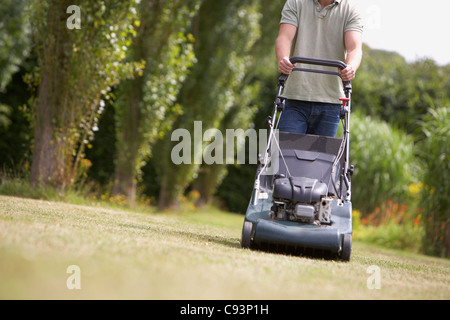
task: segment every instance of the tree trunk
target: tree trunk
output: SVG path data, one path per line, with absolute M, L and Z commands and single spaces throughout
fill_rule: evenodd
M 66 110 L 70 100 L 69 96 L 70 90 L 67 86 L 69 70 L 70 50 L 72 42 L 65 25 L 61 24 L 65 12 L 64 3 L 60 3 L 47 17 L 48 27 L 52 32 L 42 46 L 41 52 L 39 52 L 40 72 L 40 80 L 37 99 L 34 105 L 34 141 L 30 181 L 33 186 L 42 185 L 51 185 L 61 189 L 65 188 L 73 180 L 72 172 L 74 139 L 71 132 L 72 124 Z
M 116 166 L 115 171 L 115 177 L 113 191 L 113 196 L 125 196 L 128 204 L 132 206 L 136 204 L 136 192 L 137 184 L 133 174 L 132 170 L 127 170 L 127 168 Z
M 204 165 L 200 168 L 198 176 L 193 185 L 193 189 L 197 191 L 200 195 L 195 204 L 196 206 L 201 207 L 210 204 L 216 191 L 222 180 L 226 174 L 227 170 L 227 165 L 214 164 L 212 165 Z
M 65 160 L 64 144 L 55 140 L 54 129 L 52 123 L 52 119 L 50 110 L 56 110 L 55 104 L 56 100 L 48 95 L 52 92 L 51 86 L 47 77 L 44 74 L 42 80 L 39 90 L 39 99 L 36 114 L 36 119 L 34 131 L 34 142 L 32 162 L 30 177 L 30 183 L 34 186 L 41 185 L 53 185 L 63 188 L 67 185 L 66 175 L 67 167 Z
M 160 192 L 158 202 L 158 209 L 161 210 L 173 209 L 174 210 L 178 209 L 179 205 L 180 198 L 182 194 L 183 190 L 182 189 L 180 193 L 176 191 L 180 189 L 175 189 L 172 183 L 167 179 L 163 179 L 161 182 Z
M 445 240 L 444 239 L 445 245 L 445 254 L 446 258 L 449 258 L 450 256 L 450 219 L 447 219 L 446 223 Z
M 130 205 L 134 205 L 136 200 L 136 195 L 137 179 L 139 179 L 139 171 L 141 164 L 142 158 L 139 153 L 139 149 L 142 145 L 143 137 L 141 130 L 141 121 L 140 102 L 142 98 L 142 80 L 140 78 L 133 80 L 127 80 L 124 84 L 123 88 L 122 101 L 117 102 L 120 106 L 120 112 L 117 113 L 117 121 L 118 125 L 117 132 L 117 153 L 115 163 L 115 173 L 113 195 L 124 195 Z
M 168 194 L 168 189 L 166 185 L 161 185 L 160 190 L 158 202 L 158 210 L 162 210 L 161 211 L 169 208 L 174 205 L 172 199 L 169 199 Z

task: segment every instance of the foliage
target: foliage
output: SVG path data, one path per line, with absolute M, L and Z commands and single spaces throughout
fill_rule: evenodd
M 364 46 L 364 58 L 354 83 L 354 93 L 353 97 L 354 105 L 363 110 L 366 114 L 378 117 L 410 133 L 414 133 L 417 127 L 419 119 L 426 114 L 428 109 L 438 106 L 444 106 L 449 103 L 450 91 L 450 79 L 447 74 L 450 66 L 440 67 L 433 61 L 428 59 L 420 60 L 408 64 L 403 57 L 396 53 L 377 50 Z
M 371 214 L 363 216 L 360 211 L 354 209 L 353 216 L 353 222 L 354 238 L 364 242 L 373 243 L 384 247 L 402 250 L 406 250 L 416 252 L 421 252 L 425 229 L 420 218 L 421 209 L 416 210 L 406 204 L 400 204 L 391 200 L 389 200 L 374 209 Z
M 131 203 L 134 199 L 136 190 L 136 183 L 141 177 L 141 169 L 151 155 L 151 146 L 157 138 L 162 136 L 172 123 L 170 116 L 177 108 L 175 104 L 179 89 L 195 59 L 193 52 L 193 36 L 186 33 L 186 29 L 190 26 L 192 17 L 197 12 L 200 0 L 184 1 L 180 0 L 164 1 L 156 1 L 142 0 L 139 9 L 139 19 L 135 24 L 137 36 L 128 54 L 128 60 L 145 60 L 146 66 L 142 78 L 126 81 L 121 85 L 115 105 L 116 113 L 117 140 L 116 145 L 117 155 L 115 164 L 116 168 L 114 193 L 126 195 Z
M 10 121 L 8 117 L 11 111 L 9 107 L 8 106 L 4 104 L 0 104 L 0 127 L 8 127 L 10 123 Z
M 115 113 L 114 103 L 113 99 L 105 100 L 105 109 L 99 121 L 98 126 L 99 130 L 96 133 L 93 141 L 89 143 L 85 153 L 85 158 L 90 160 L 92 162 L 92 166 L 88 172 L 88 184 L 92 185 L 96 188 L 100 188 L 111 189 L 111 182 L 114 172 L 114 159 L 116 151 L 116 136 Z M 111 95 L 115 94 L 116 90 L 112 89 Z
M 384 122 L 368 116 L 364 116 L 357 112 L 352 113 L 350 145 L 350 162 L 355 165 L 355 172 L 352 179 L 352 198 L 353 206 L 365 214 L 369 213 L 388 199 L 399 200 L 408 198 L 408 186 L 414 181 L 418 166 L 415 160 L 413 139 L 402 131 L 394 128 Z
M 3 93 L 0 91 L 0 104 L 4 105 L 7 114 L 4 118 L 5 124 L 10 124 L 6 126 L 0 125 L 0 168 L 5 171 L 13 171 L 17 174 L 21 173 L 26 174 L 29 169 L 29 165 L 31 154 L 31 147 L 32 141 L 31 137 L 29 109 L 27 107 L 27 102 L 30 98 L 30 94 L 26 86 L 23 81 L 23 76 L 33 68 L 35 64 L 35 58 L 31 55 L 23 63 L 19 71 L 15 73 Z
M 375 244 L 383 247 L 401 250 L 405 250 L 417 253 L 421 251 L 423 238 L 423 228 L 410 222 L 406 224 L 399 225 L 392 221 L 385 225 L 376 227 L 374 226 L 365 226 L 360 229 L 357 234 L 357 239 L 364 242 Z
M 132 24 L 136 14 L 135 1 L 122 1 L 116 0 L 92 2 L 87 0 L 77 2 L 81 10 L 81 29 L 70 30 L 65 22 L 69 17 L 66 11 L 72 2 L 65 0 L 52 0 L 40 1 L 32 0 L 31 5 L 31 15 L 30 20 L 34 28 L 33 33 L 35 48 L 39 61 L 39 67 L 28 79 L 29 84 L 38 88 L 32 103 L 34 134 L 35 140 L 31 173 L 31 179 L 34 184 L 49 183 L 62 187 L 74 182 L 76 170 L 83 156 L 85 146 L 93 136 L 98 127 L 97 122 L 104 109 L 104 103 L 100 98 L 110 99 L 108 92 L 122 79 L 131 77 L 142 68 L 142 63 L 124 63 L 127 49 L 134 31 Z
M 227 210 L 236 213 L 245 214 L 249 203 L 254 183 L 255 175 L 257 169 L 255 165 L 233 165 L 228 168 L 227 174 L 224 178 L 222 184 L 218 187 L 217 194 L 218 199 L 221 201 L 220 205 Z
M 5 0 L 0 3 L 0 15 L 1 19 L 0 24 L 0 92 L 6 92 L 6 87 L 11 80 L 13 74 L 19 70 L 19 67 L 23 62 L 29 53 L 30 45 L 29 35 L 30 31 L 30 27 L 26 15 L 26 10 L 27 0 Z M 10 105 L 0 102 L 0 129 L 4 128 L 9 126 L 11 122 L 9 118 L 12 112 Z
M 181 89 L 178 103 L 183 107 L 183 115 L 177 118 L 173 128 L 184 128 L 193 133 L 194 120 L 201 120 L 203 129 L 218 128 L 222 119 L 234 105 L 238 104 L 242 83 L 251 60 L 250 51 L 254 43 L 259 36 L 258 9 L 256 0 L 237 1 L 213 0 L 205 0 L 202 5 L 199 12 L 198 25 L 194 26 L 196 42 L 195 53 L 198 61 Z M 157 159 L 156 165 L 157 171 L 161 178 L 160 207 L 166 207 L 176 205 L 187 186 L 198 176 L 199 165 L 194 163 L 177 165 L 171 164 L 171 136 L 167 135 L 163 140 L 159 142 L 157 148 L 162 156 Z M 195 146 L 192 152 L 192 159 L 200 159 L 202 150 L 201 146 Z
M 450 145 L 449 141 L 450 133 L 450 106 L 437 109 L 430 109 L 428 114 L 421 123 L 422 130 L 426 138 L 419 142 L 418 150 L 420 159 L 424 167 L 422 195 L 421 203 L 424 208 L 424 223 L 426 227 L 425 250 L 427 253 L 440 256 L 450 256 L 450 201 L 449 197 L 450 193 Z
M 30 38 L 29 40 L 30 27 L 26 15 L 26 7 L 28 0 L 2 0 L 0 4 L 0 15 L 1 19 L 0 24 L 0 92 L 4 90 L 11 79 L 12 74 L 18 71 L 19 67 L 29 53 L 30 47 Z M 0 125 L 2 124 L 1 117 L 0 119 Z
M 87 197 L 87 192 L 77 185 L 77 186 L 67 188 L 62 192 L 54 187 L 41 185 L 39 186 L 33 186 L 19 176 L 16 176 L 16 172 L 4 172 L 2 176 L 0 176 L 0 194 L 18 197 L 34 199 L 67 202 L 79 204 L 88 204 Z
M 199 192 L 199 198 L 196 205 L 203 205 L 211 203 L 213 197 L 227 175 L 230 167 L 233 166 L 236 168 L 240 166 L 237 162 L 237 155 L 242 152 L 246 153 L 247 164 L 248 163 L 250 147 L 246 138 L 244 145 L 235 145 L 234 162 L 232 165 L 220 164 L 216 163 L 210 164 L 203 163 L 199 169 L 198 175 L 193 184 L 193 188 Z M 241 92 L 237 94 L 237 101 L 235 105 L 229 109 L 220 122 L 219 129 L 222 133 L 226 133 L 226 130 L 236 130 L 240 129 L 244 131 L 254 128 L 252 123 L 257 106 L 251 104 L 258 92 L 257 86 L 252 86 L 243 82 Z M 239 212 L 234 204 L 239 201 L 231 198 L 240 198 L 249 194 L 249 188 L 246 193 L 237 194 L 236 189 L 240 183 L 233 183 L 232 187 L 234 191 L 229 194 L 221 192 L 222 199 L 226 204 L 225 208 L 233 208 L 233 211 Z M 225 151 L 228 143 L 232 143 L 225 138 L 222 146 Z M 245 190 L 246 183 L 241 182 L 240 186 Z M 237 178 L 242 181 L 243 175 Z M 251 178 L 246 181 L 251 182 Z
M 278 33 L 279 27 L 279 18 L 285 1 L 260 0 L 260 29 L 261 37 L 255 42 L 251 51 L 252 60 L 245 77 L 246 81 L 248 87 L 252 87 L 256 91 L 252 94 L 251 101 L 247 104 L 255 107 L 251 124 L 240 126 L 243 128 L 251 127 L 257 131 L 268 128 L 265 122 L 268 115 L 272 112 L 273 104 L 276 92 L 276 85 L 279 74 L 274 56 L 275 51 L 275 39 Z M 244 214 L 248 206 L 250 196 L 253 186 L 257 166 L 248 164 L 244 165 L 235 164 L 228 167 L 227 173 L 218 187 L 215 195 L 220 199 L 222 206 L 233 212 Z M 240 108 L 245 113 L 247 109 Z

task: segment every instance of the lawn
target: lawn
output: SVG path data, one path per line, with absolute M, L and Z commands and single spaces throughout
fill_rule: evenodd
M 208 210 L 158 213 L 116 209 L 99 205 L 88 206 L 4 196 L 0 196 L 0 299 L 191 299 L 196 300 L 217 299 L 250 300 L 345 299 L 450 299 L 450 260 L 391 250 L 354 241 L 352 258 L 349 263 L 244 250 L 240 248 L 240 238 L 243 216 L 212 209 Z M 374 288 L 373 275 L 369 271 L 375 267 L 379 272 L 379 289 Z M 75 283 L 80 284 L 80 289 L 68 289 Z M 79 272 L 72 273 L 70 266 L 75 266 Z

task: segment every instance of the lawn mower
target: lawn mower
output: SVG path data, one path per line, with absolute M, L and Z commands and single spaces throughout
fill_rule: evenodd
M 343 81 L 343 99 L 341 97 L 340 116 L 343 127 L 343 137 L 339 138 L 283 132 L 278 132 L 278 121 L 284 109 L 286 98 L 282 95 L 288 75 L 281 74 L 278 81 L 278 89 L 272 115 L 267 118 L 269 129 L 268 140 L 265 153 L 260 155 L 252 194 L 243 225 L 241 244 L 244 248 L 306 256 L 317 256 L 345 261 L 349 261 L 351 256 L 352 232 L 351 177 L 355 168 L 349 164 L 349 145 L 351 98 L 352 90 L 351 82 Z M 346 69 L 346 64 L 337 60 L 329 60 L 301 57 L 291 57 L 291 63 L 329 67 L 334 68 L 294 68 L 292 72 L 309 72 L 341 77 L 338 69 Z

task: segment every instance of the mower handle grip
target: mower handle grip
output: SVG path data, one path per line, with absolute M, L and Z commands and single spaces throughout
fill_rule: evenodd
M 330 67 L 335 67 L 341 70 L 345 69 L 348 66 L 344 62 L 337 60 L 320 59 L 314 58 L 310 58 L 298 56 L 294 56 L 289 59 L 292 64 L 298 63 L 323 66 Z M 328 74 L 335 75 L 340 77 L 340 73 L 336 72 L 320 70 L 310 69 L 294 68 L 293 71 L 302 71 L 316 73 Z M 352 88 L 351 81 L 343 81 L 344 91 L 347 97 L 349 92 L 351 92 Z
M 309 58 L 297 56 L 294 56 L 289 59 L 291 63 L 300 63 L 307 64 L 324 66 L 331 67 L 336 67 L 342 70 L 346 68 L 347 66 L 344 62 L 337 60 L 318 59 L 316 58 Z

